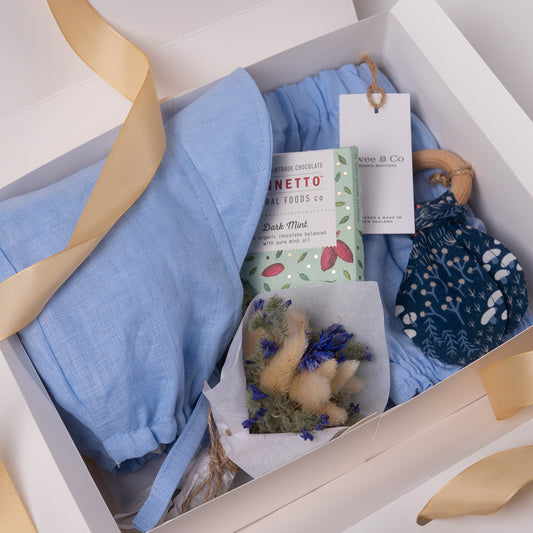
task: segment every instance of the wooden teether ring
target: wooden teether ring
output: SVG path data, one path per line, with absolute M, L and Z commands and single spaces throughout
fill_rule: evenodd
M 472 180 L 473 172 L 470 165 L 466 163 L 463 159 L 453 153 L 441 150 L 431 149 L 418 151 L 413 153 L 413 168 L 414 172 L 430 168 L 440 169 L 451 177 L 451 185 L 450 189 L 453 193 L 459 205 L 464 205 L 469 199 L 472 187 Z

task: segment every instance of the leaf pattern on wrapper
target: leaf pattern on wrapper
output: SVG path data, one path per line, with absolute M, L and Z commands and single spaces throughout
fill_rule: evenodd
M 350 188 L 346 186 L 344 186 L 344 190 L 346 193 L 351 195 L 352 193 Z
M 342 155 L 338 154 L 337 155 L 339 162 L 345 165 L 347 164 L 347 161 L 346 160 Z
M 257 269 L 257 267 L 254 267 L 250 270 L 249 275 L 252 276 L 256 273 Z
M 264 283 L 264 288 L 266 292 L 270 292 L 271 290 L 270 286 L 266 283 Z
M 302 280 L 307 281 L 309 281 L 309 277 L 303 273 L 300 273 L 299 276 Z
M 298 263 L 302 262 L 306 257 L 307 256 L 307 252 L 303 252 L 305 253 L 302 253 L 297 262 Z
M 337 182 L 341 179 L 341 175 L 339 171 L 335 176 L 335 182 Z
M 340 201 L 335 203 L 336 207 L 340 207 L 344 206 L 346 202 L 344 202 Z
M 340 221 L 339 220 L 339 224 L 343 224 L 347 222 L 349 219 L 349 215 L 345 215 L 347 216 L 342 217 Z
M 343 270 L 344 277 L 349 280 L 353 279 L 351 277 L 351 276 L 347 270 Z
M 281 256 L 283 252 L 280 250 L 276 252 L 276 259 L 277 259 Z

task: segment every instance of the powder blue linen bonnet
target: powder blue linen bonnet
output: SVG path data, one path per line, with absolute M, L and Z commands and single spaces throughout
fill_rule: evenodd
M 269 180 L 272 153 L 270 123 L 261 95 L 251 78 L 241 69 L 224 79 L 166 123 L 167 147 L 162 163 L 147 189 L 67 282 L 56 293 L 38 317 L 18 335 L 53 398 L 81 454 L 94 458 L 107 470 L 131 471 L 142 465 L 152 452 L 180 437 L 182 442 L 173 454 L 181 454 L 182 469 L 186 468 L 203 435 L 207 424 L 207 401 L 198 402 L 205 381 L 210 378 L 239 321 L 242 303 L 242 288 L 239 272 L 260 215 Z M 4 279 L 65 247 L 102 167 L 102 161 L 48 187 L 5 201 L 0 206 L 0 279 Z

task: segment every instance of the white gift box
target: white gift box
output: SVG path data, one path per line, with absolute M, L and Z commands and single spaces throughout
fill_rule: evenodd
M 353 527 L 355 531 L 408 530 L 415 527 L 416 512 L 425 504 L 438 477 L 484 446 L 501 444 L 499 437 L 518 438 L 513 430 L 530 419 L 530 408 L 506 422 L 494 422 L 479 377 L 480 369 L 499 358 L 530 348 L 533 340 L 532 328 L 460 372 L 412 400 L 356 426 L 324 446 L 284 466 L 156 528 L 160 532 L 305 530 L 310 531 L 339 531 Z M 520 259 L 531 289 L 533 278 L 533 249 L 528 229 L 533 226 L 533 179 L 530 172 L 529 153 L 533 144 L 532 123 L 436 3 L 429 0 L 400 0 L 390 12 L 353 24 L 253 64 L 247 68 L 263 91 L 297 81 L 322 70 L 357 61 L 363 53 L 370 53 L 400 91 L 410 92 L 413 110 L 424 120 L 443 148 L 457 153 L 472 164 L 477 173 L 471 203 L 476 214 L 486 222 L 490 234 L 504 242 Z M 0 343 L 1 427 L 0 455 L 39 533 L 63 531 L 110 533 L 119 530 L 16 336 Z M 36 155 L 21 174 L 7 173 L 14 177 L 30 172 L 0 191 L 1 198 L 43 186 L 101 158 L 111 145 L 113 133 L 97 137 L 77 148 L 64 145 Z M 176 111 L 195 96 L 187 94 L 164 105 L 165 112 Z M 156 52 L 159 68 L 177 69 L 175 76 L 180 77 L 179 66 Z M 226 73 L 197 68 L 203 84 Z M 20 112 L 21 130 L 30 133 Z M 116 117 L 103 128 L 116 126 Z M 59 101 L 69 103 L 68 93 Z

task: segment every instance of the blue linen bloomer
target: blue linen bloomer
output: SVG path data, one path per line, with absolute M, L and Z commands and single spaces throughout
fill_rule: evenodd
M 366 63 L 360 66 L 347 65 L 335 71 L 329 69 L 295 84 L 288 85 L 264 95 L 271 119 L 274 145 L 274 152 L 288 152 L 306 150 L 336 148 L 339 144 L 339 94 L 365 93 L 373 78 Z M 403 331 L 403 323 L 395 314 L 396 297 L 412 250 L 412 240 L 410 235 L 365 235 L 363 239 L 365 251 L 365 279 L 378 282 L 384 310 L 386 335 L 389 354 L 391 383 L 390 398 L 396 404 L 402 403 L 454 373 L 461 366 L 446 363 L 424 354 Z M 414 195 L 416 203 L 436 199 L 448 189 L 440 185 L 431 186 L 427 180 L 434 170 L 428 169 L 415 173 L 414 178 Z M 412 150 L 437 149 L 438 144 L 428 129 L 416 115 L 411 114 Z M 533 324 L 533 314 L 528 310 L 517 328 L 504 336 L 503 341 Z M 475 229 L 485 231 L 484 223 L 473 215 L 471 209 L 466 207 L 465 223 Z M 397 91 L 382 72 L 378 72 L 377 82 L 387 93 Z

